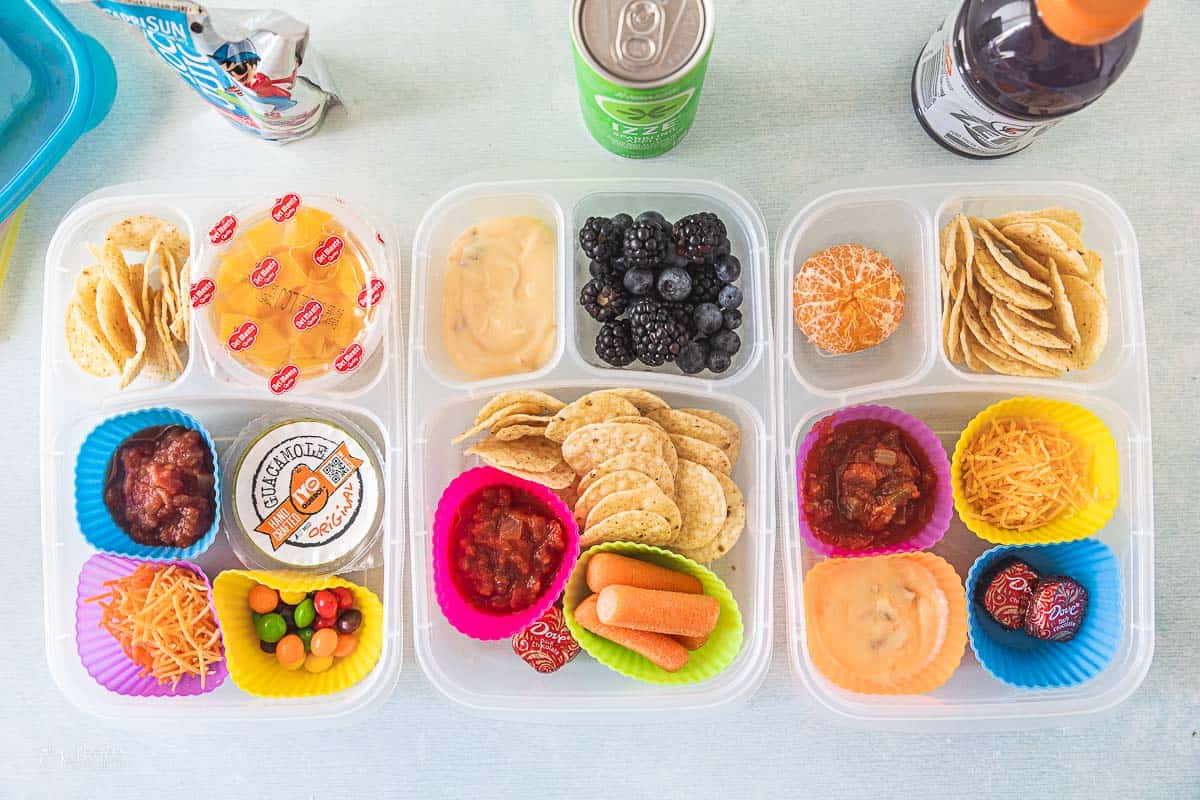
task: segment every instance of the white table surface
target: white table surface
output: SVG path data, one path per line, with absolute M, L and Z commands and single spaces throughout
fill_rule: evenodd
M 994 169 L 1056 169 L 1109 190 L 1128 211 L 1140 240 L 1150 357 L 1155 448 L 1157 644 L 1153 667 L 1140 690 L 1110 715 L 1082 728 L 968 736 L 867 733 L 830 724 L 797 692 L 784 651 L 782 570 L 776 573 L 775 649 L 770 675 L 747 707 L 704 722 L 665 719 L 656 724 L 549 728 L 474 719 L 434 693 L 406 645 L 404 672 L 390 702 L 355 726 L 294 739 L 258 736 L 252 727 L 131 733 L 102 726 L 69 706 L 49 679 L 43 650 L 38 495 L 28 455 L 36 446 L 43 257 L 54 228 L 70 205 L 98 186 L 167 177 L 183 189 L 200 180 L 305 176 L 360 194 L 410 240 L 421 210 L 465 173 L 513 167 L 535 173 L 548 158 L 584 173 L 603 173 L 615 163 L 582 132 L 571 65 L 566 0 L 281 1 L 277 4 L 307 20 L 353 111 L 335 113 L 316 137 L 281 149 L 260 144 L 231 129 L 150 53 L 134 31 L 87 8 L 69 8 L 69 17 L 111 50 L 121 83 L 112 114 L 65 158 L 32 199 L 7 282 L 0 290 L 0 407 L 7 413 L 0 444 L 10 466 L 0 578 L 6 655 L 0 659 L 0 796 L 162 796 L 166 797 L 583 796 L 629 797 L 916 796 L 1200 797 L 1200 650 L 1196 492 L 1200 301 L 1200 173 L 1196 116 L 1200 108 L 1196 55 L 1200 31 L 1195 0 L 1156 0 L 1151 3 L 1140 50 L 1122 81 L 1094 106 Z M 895 168 L 933 168 L 965 164 L 929 141 L 912 117 L 908 80 L 917 52 L 948 8 L 948 0 L 862 0 L 857 3 L 719 0 L 719 29 L 698 120 L 683 145 L 651 166 L 701 172 L 741 187 L 761 205 L 773 237 L 795 197 L 815 182 Z

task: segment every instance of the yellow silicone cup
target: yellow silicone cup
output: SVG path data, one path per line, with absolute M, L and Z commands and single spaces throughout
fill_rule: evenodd
M 318 696 L 342 691 L 359 682 L 372 670 L 380 658 L 383 642 L 383 607 L 377 596 L 370 590 L 338 577 L 323 577 L 288 571 L 229 570 L 220 573 L 213 583 L 214 606 L 224 634 L 228 671 L 234 683 L 249 694 L 261 697 L 292 698 Z M 358 632 L 359 642 L 354 652 L 336 660 L 331 668 L 322 673 L 311 673 L 302 669 L 290 671 L 281 666 L 274 656 L 261 650 L 247 599 L 248 592 L 258 582 L 277 590 L 310 592 L 333 587 L 347 587 L 354 594 L 355 606 L 364 616 Z
M 968 637 L 968 617 L 964 585 L 952 566 L 939 556 L 926 552 L 908 552 L 869 557 L 828 559 L 817 564 L 804 576 L 807 644 L 810 658 L 818 671 L 834 684 L 849 691 L 877 695 L 910 695 L 931 692 L 946 683 L 958 668 L 964 654 Z M 920 565 L 931 574 L 947 600 L 948 616 L 944 639 L 932 662 L 921 672 L 907 680 L 885 685 L 861 677 L 847 670 L 831 656 L 816 634 L 816 627 L 810 616 L 817 597 L 827 582 L 851 579 L 844 573 L 874 559 L 906 561 Z
M 1019 397 L 996 403 L 974 417 L 958 438 L 951 462 L 951 477 L 955 510 L 969 530 L 991 543 L 1012 545 L 1047 544 L 1078 540 L 1092 536 L 1104 526 L 1113 515 L 1119 499 L 1119 467 L 1116 443 L 1106 426 L 1095 414 L 1073 403 L 1036 397 Z M 963 487 L 962 458 L 965 449 L 989 421 L 1009 417 L 1028 417 L 1055 422 L 1072 438 L 1091 450 L 1090 477 L 1094 500 L 1074 513 L 1056 519 L 1031 531 L 1017 532 L 997 527 L 979 518 L 965 500 Z
M 728 667 L 738 655 L 743 641 L 743 622 L 736 601 L 724 582 L 710 570 L 679 554 L 649 545 L 630 542 L 608 542 L 593 547 L 581 554 L 564 590 L 563 601 L 564 619 L 572 635 L 583 650 L 608 668 L 627 677 L 657 685 L 683 685 L 711 679 Z M 692 575 L 700 580 L 704 593 L 716 599 L 721 607 L 718 622 L 705 645 L 690 653 L 688 663 L 678 672 L 667 672 L 637 653 L 583 629 L 575 620 L 574 609 L 591 593 L 586 583 L 587 564 L 591 557 L 600 552 L 612 552 Z

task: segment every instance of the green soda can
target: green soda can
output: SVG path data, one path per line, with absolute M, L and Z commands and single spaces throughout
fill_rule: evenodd
M 573 0 L 572 35 L 581 109 L 588 131 L 606 149 L 626 158 L 646 158 L 662 155 L 677 145 L 690 129 L 696 113 L 714 34 L 713 0 Z

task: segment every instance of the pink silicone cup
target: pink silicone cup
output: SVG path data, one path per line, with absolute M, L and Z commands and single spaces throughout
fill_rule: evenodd
M 129 575 L 140 563 L 151 563 L 157 566 L 176 565 L 196 573 L 205 582 L 211 610 L 212 606 L 211 584 L 199 567 L 188 561 L 146 561 L 107 554 L 99 554 L 91 557 L 83 566 L 78 581 L 76 611 L 76 638 L 77 650 L 84 668 L 99 684 L 110 691 L 125 696 L 148 697 L 192 696 L 210 693 L 224 682 L 228 674 L 225 659 L 211 665 L 202 688 L 199 676 L 188 676 L 180 680 L 174 690 L 167 684 L 160 684 L 153 676 L 140 674 L 140 668 L 125 655 L 116 639 L 100 626 L 101 608 L 98 602 L 86 603 L 85 599 L 105 593 L 104 582 Z
M 814 551 L 826 557 L 859 557 L 928 549 L 942 539 L 948 529 L 953 510 L 953 498 L 949 459 L 943 446 L 931 429 L 917 418 L 890 407 L 873 405 L 859 405 L 837 410 L 819 420 L 801 442 L 796 458 L 798 515 L 800 531 L 805 542 Z M 935 472 L 937 483 L 933 511 L 929 521 L 909 539 L 891 545 L 863 550 L 849 550 L 826 543 L 817 538 L 806 518 L 803 501 L 803 485 L 804 465 L 824 426 L 865 419 L 883 421 L 897 426 L 912 437 Z
M 449 624 L 462 633 L 478 640 L 496 640 L 510 637 L 529 625 L 551 606 L 562 593 L 578 558 L 580 549 L 578 528 L 570 508 L 550 488 L 517 477 L 491 467 L 478 467 L 459 474 L 442 493 L 435 513 L 432 542 L 434 586 L 438 603 Z M 553 582 L 534 604 L 519 613 L 504 615 L 491 614 L 473 607 L 459 592 L 450 575 L 450 539 L 456 515 L 465 502 L 487 487 L 500 485 L 513 487 L 524 492 L 556 517 L 567 532 L 567 546 Z

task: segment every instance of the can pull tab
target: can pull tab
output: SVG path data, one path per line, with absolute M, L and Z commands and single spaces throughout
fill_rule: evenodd
M 629 0 L 620 6 L 617 31 L 613 44 L 613 55 L 617 61 L 631 66 L 654 64 L 666 50 L 672 32 L 683 8 L 684 0 Z

